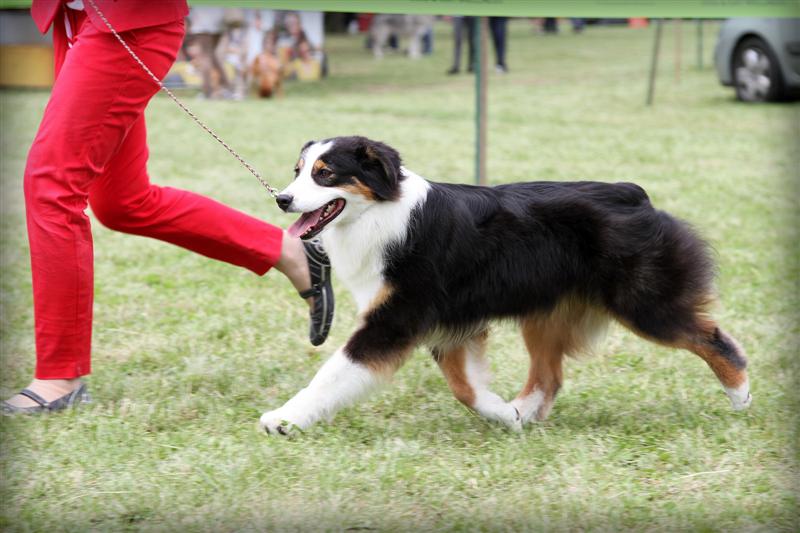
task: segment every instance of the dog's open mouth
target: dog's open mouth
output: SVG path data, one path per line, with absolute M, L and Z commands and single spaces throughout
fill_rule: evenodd
M 291 235 L 305 240 L 313 237 L 319 233 L 324 227 L 338 216 L 344 208 L 346 203 L 344 199 L 336 199 L 315 210 L 307 213 L 303 213 L 299 219 L 289 227 L 287 231 Z

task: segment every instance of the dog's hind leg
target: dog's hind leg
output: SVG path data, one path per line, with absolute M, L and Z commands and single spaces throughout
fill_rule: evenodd
M 669 347 L 685 349 L 694 353 L 705 361 L 720 381 L 735 410 L 742 410 L 748 407 L 752 400 L 746 368 L 747 360 L 743 350 L 734 339 L 718 327 L 717 323 L 706 315 L 702 309 L 697 311 L 683 314 L 677 313 L 672 316 L 687 317 L 676 321 L 675 327 L 667 330 L 671 333 L 666 335 L 660 330 L 632 326 L 632 321 L 620 321 L 627 327 L 644 338 Z M 659 324 L 669 324 L 666 316 Z
M 523 338 L 530 357 L 530 364 L 527 382 L 517 397 L 511 402 L 520 412 L 523 423 L 533 420 L 542 421 L 548 416 L 563 380 L 562 363 L 565 355 L 575 355 L 590 349 L 595 340 L 603 335 L 609 322 L 607 314 L 588 302 L 573 296 L 562 300 L 547 314 L 534 314 L 523 319 L 520 324 Z
M 488 362 L 485 356 L 487 333 L 483 332 L 456 346 L 450 346 L 446 348 L 437 348 L 433 350 L 435 359 L 440 367 L 454 396 L 465 405 L 487 419 L 501 422 L 510 428 L 517 431 L 521 429 L 521 422 L 519 413 L 515 407 L 490 390 L 488 386 L 491 380 Z
M 567 340 L 563 331 L 551 328 L 537 320 L 524 320 L 521 328 L 526 347 L 530 356 L 530 364 L 527 382 L 519 394 L 512 402 L 520 413 L 523 424 L 533 419 L 539 421 L 543 420 L 548 416 L 563 379 L 562 370 L 562 362 L 567 346 Z
M 683 335 L 676 341 L 661 343 L 680 348 L 684 348 L 696 354 L 704 360 L 715 374 L 722 385 L 731 403 L 734 410 L 744 410 L 751 404 L 752 400 L 746 368 L 747 360 L 743 350 L 735 340 L 725 332 L 719 328 L 715 321 L 705 317 L 701 317 L 697 319 L 698 326 L 691 333 Z

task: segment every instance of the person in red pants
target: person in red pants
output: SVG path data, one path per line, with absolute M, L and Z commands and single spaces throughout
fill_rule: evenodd
M 3 403 L 3 413 L 52 411 L 75 404 L 86 396 L 86 385 L 79 378 L 91 372 L 90 352 L 93 294 L 93 252 L 90 222 L 85 212 L 88 203 L 98 220 L 111 229 L 167 241 L 212 258 L 237 265 L 263 276 L 272 266 L 285 274 L 311 306 L 311 341 L 315 345 L 325 341 L 332 318 L 333 299 L 328 258 L 317 243 L 305 243 L 286 234 L 279 228 L 191 192 L 151 184 L 146 169 L 148 154 L 144 109 L 159 87 L 108 30 L 95 8 L 100 10 L 133 50 L 159 79 L 166 75 L 183 41 L 186 0 L 162 0 L 145 3 L 134 0 L 34 0 L 30 12 L 42 33 L 53 27 L 56 79 L 37 134 L 29 152 L 24 178 L 27 227 L 31 254 L 36 346 L 35 380 L 21 392 Z

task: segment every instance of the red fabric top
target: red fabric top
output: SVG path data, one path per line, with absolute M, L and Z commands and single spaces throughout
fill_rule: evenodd
M 188 6 L 186 0 L 159 0 L 155 1 L 133 0 L 93 0 L 117 32 L 163 24 L 184 18 L 188 13 Z M 31 15 L 40 31 L 46 34 L 61 6 L 66 3 L 66 0 L 33 0 L 31 8 Z M 108 28 L 102 21 L 88 0 L 84 0 L 84 9 L 94 26 L 105 32 L 109 32 Z

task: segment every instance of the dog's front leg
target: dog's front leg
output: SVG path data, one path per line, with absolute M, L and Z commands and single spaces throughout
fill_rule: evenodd
M 269 433 L 287 434 L 293 427 L 304 429 L 323 418 L 330 420 L 339 409 L 353 403 L 383 382 L 387 381 L 409 356 L 419 337 L 419 332 L 428 319 L 427 310 L 418 307 L 411 308 L 405 300 L 398 302 L 391 298 L 390 291 L 382 291 L 362 317 L 362 326 L 351 336 L 346 345 L 335 352 L 323 365 L 309 384 L 279 409 L 263 414 L 260 420 L 261 426 Z M 399 316 L 408 317 L 401 323 L 395 318 Z
M 326 361 L 306 388 L 300 391 L 280 408 L 263 414 L 260 419 L 260 426 L 271 434 L 288 434 L 293 427 L 304 429 L 321 419 L 331 419 L 339 409 L 355 402 L 385 380 L 386 374 L 367 365 L 354 361 L 347 352 L 347 347 L 338 350 Z

